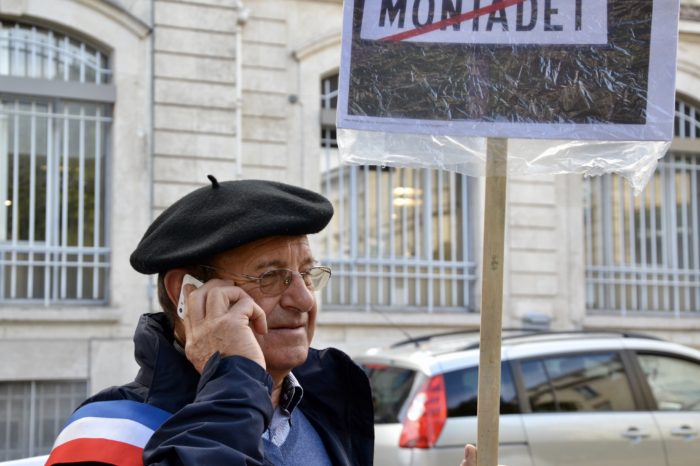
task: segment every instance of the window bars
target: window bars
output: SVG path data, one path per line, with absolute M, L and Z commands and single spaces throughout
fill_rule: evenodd
M 108 64 L 108 54 L 90 45 L 64 34 L 32 25 L 14 22 L 1 22 L 0 27 L 0 75 L 19 77 L 101 84 L 110 83 L 112 74 Z
M 0 301 L 53 304 L 82 302 L 105 303 L 107 298 L 106 284 L 109 268 L 105 164 L 111 118 L 108 107 L 94 104 L 14 99 L 0 101 L 0 191 L 4 194 L 0 208 Z
M 335 136 L 335 126 L 323 119 L 323 111 L 334 110 L 337 96 L 337 76 L 332 76 L 321 81 L 322 191 L 333 203 L 337 212 L 326 230 L 323 262 L 333 268 L 333 277 L 323 294 L 326 309 L 412 311 L 425 312 L 474 310 L 475 263 L 471 246 L 471 183 L 468 177 L 450 172 L 432 170 L 370 166 L 345 166 L 340 163 Z
M 0 303 L 37 304 L 105 304 L 108 300 L 109 257 L 107 165 L 112 117 L 108 90 L 113 90 L 107 54 L 97 48 L 59 32 L 21 23 L 4 21 L 0 25 L 0 74 L 9 77 L 0 83 L 0 216 Z
M 54 441 L 68 417 L 87 395 L 87 385 L 85 381 L 22 381 L 18 382 L 0 382 L 0 461 L 12 460 L 30 456 L 42 455 L 50 452 Z
M 678 316 L 700 312 L 700 159 L 697 154 L 670 151 L 660 162 L 654 175 L 641 195 L 634 197 L 631 190 L 620 177 L 609 175 L 585 179 L 584 184 L 584 214 L 586 261 L 586 303 L 588 310 L 625 315 L 631 313 L 654 313 Z M 675 131 L 676 137 L 696 139 L 700 136 L 700 114 L 689 104 L 677 101 Z

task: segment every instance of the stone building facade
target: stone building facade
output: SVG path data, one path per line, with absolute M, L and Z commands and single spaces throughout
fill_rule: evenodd
M 370 168 L 351 171 L 338 167 L 333 120 L 341 44 L 342 1 L 333 0 L 0 0 L 0 138 L 1 188 L 8 194 L 2 219 L 0 337 L 0 407 L 17 406 L 19 410 L 0 409 L 20 436 L 0 446 L 0 460 L 45 452 L 65 414 L 85 395 L 132 379 L 136 370 L 130 337 L 140 314 L 155 310 L 153 278 L 133 272 L 127 259 L 151 220 L 178 197 L 205 183 L 210 172 L 220 179 L 262 178 L 290 182 L 327 193 L 336 203 L 336 218 L 326 234 L 313 239 L 321 257 L 338 270 L 336 285 L 322 299 L 315 346 L 337 346 L 353 354 L 412 335 L 478 327 L 480 253 L 484 179 Z M 687 235 L 670 235 L 676 256 L 674 273 L 658 272 L 654 279 L 610 273 L 605 280 L 592 282 L 597 266 L 586 240 L 593 228 L 586 214 L 593 190 L 634 203 L 615 180 L 597 186 L 577 175 L 513 176 L 508 182 L 503 323 L 508 327 L 543 323 L 555 329 L 623 329 L 647 332 L 700 348 L 700 266 L 697 253 L 700 167 L 700 59 L 700 3 L 685 0 L 682 4 L 677 84 L 680 110 L 692 131 L 675 138 L 671 149 L 680 155 L 665 180 L 688 179 L 664 201 L 687 220 L 671 224 Z M 389 196 L 406 196 L 401 176 L 435 195 L 410 204 L 415 216 L 406 218 L 405 203 L 379 204 Z M 636 236 L 651 223 L 639 218 L 639 211 L 663 213 L 663 202 L 649 195 L 633 207 L 636 229 L 621 222 L 622 230 Z M 601 305 L 596 299 L 600 285 L 614 298 Z M 401 231 L 407 237 L 403 250 L 393 243 Z M 21 184 L 25 156 L 28 188 Z M 47 136 L 34 144 L 27 142 L 43 131 Z M 66 165 L 75 170 L 75 177 L 64 175 Z M 450 233 L 450 244 L 434 239 Z M 45 216 L 41 227 L 27 226 Z M 658 189 L 671 189 L 660 177 Z M 429 199 L 436 207 L 424 214 Z M 386 205 L 393 214 L 382 217 Z

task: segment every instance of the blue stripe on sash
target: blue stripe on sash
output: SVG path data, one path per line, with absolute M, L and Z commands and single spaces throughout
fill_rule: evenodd
M 110 400 L 90 403 L 81 407 L 72 414 L 65 425 L 85 417 L 97 417 L 123 419 L 129 419 L 137 422 L 154 430 L 160 427 L 172 414 L 159 408 L 145 403 L 128 400 Z

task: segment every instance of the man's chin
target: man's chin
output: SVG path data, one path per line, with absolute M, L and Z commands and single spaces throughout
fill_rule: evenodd
M 308 356 L 308 346 L 305 345 L 292 348 L 281 349 L 274 352 L 272 354 L 266 353 L 266 364 L 269 371 L 284 371 L 288 372 L 304 363 Z

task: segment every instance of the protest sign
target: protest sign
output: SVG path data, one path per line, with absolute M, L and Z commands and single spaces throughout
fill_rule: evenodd
M 346 2 L 345 28 L 339 92 L 338 127 L 350 129 L 464 136 L 592 140 L 671 140 L 673 124 L 675 59 L 677 40 L 678 3 L 663 0 L 449 0 L 356 0 Z

